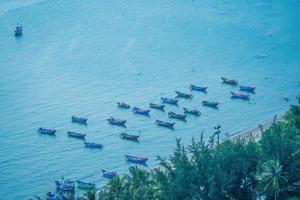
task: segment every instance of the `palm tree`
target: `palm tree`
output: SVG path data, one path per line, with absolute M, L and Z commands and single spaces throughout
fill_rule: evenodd
M 89 200 L 95 200 L 95 191 L 93 190 L 89 190 L 85 193 L 84 194 L 84 198 L 82 199 Z
M 282 184 L 282 183 L 286 181 L 284 176 L 282 176 L 282 167 L 277 160 L 270 160 L 266 162 L 265 162 L 262 167 L 262 171 L 259 176 L 259 180 L 263 190 L 264 191 L 267 193 L 271 193 L 271 195 L 273 195 L 275 200 L 277 200 Z

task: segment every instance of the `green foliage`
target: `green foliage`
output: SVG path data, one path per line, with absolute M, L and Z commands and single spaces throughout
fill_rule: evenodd
M 188 147 L 182 146 L 180 139 L 176 139 L 176 147 L 171 157 L 167 159 L 160 157 L 156 158 L 160 163 L 160 167 L 151 171 L 147 171 L 138 167 L 129 167 L 129 174 L 122 177 L 115 177 L 100 191 L 100 200 L 216 200 L 220 199 L 224 200 L 247 199 L 251 200 L 260 199 L 299 199 L 300 193 L 300 98 L 298 98 L 299 104 L 291 106 L 291 108 L 286 114 L 283 121 L 273 124 L 269 129 L 265 130 L 259 142 L 251 141 L 232 141 L 228 140 L 219 144 L 214 142 L 214 133 L 207 145 L 203 140 L 203 132 L 198 143 L 192 138 L 192 143 Z

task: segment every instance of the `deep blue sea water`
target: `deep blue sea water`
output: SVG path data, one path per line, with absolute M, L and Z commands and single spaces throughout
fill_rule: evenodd
M 262 0 L 248 1 L 192 0 L 114 0 L 110 1 L 76 0 L 0 0 L 0 7 L 0 170 L 0 199 L 18 200 L 30 198 L 33 194 L 41 195 L 54 190 L 54 180 L 64 177 L 86 181 L 95 181 L 99 186 L 107 181 L 99 175 L 102 168 L 125 173 L 130 165 L 124 161 L 124 153 L 149 157 L 149 169 L 157 164 L 156 155 L 168 156 L 175 146 L 175 137 L 181 137 L 184 144 L 189 144 L 193 135 L 197 140 L 204 129 L 206 139 L 211 135 L 216 124 L 221 123 L 223 132 L 232 133 L 253 127 L 287 110 L 290 104 L 295 102 L 295 96 L 300 93 L 300 1 Z M 146 109 L 149 102 L 159 103 L 160 96 L 175 97 L 174 90 L 187 91 L 191 83 L 208 86 L 208 94 L 194 92 L 193 100 L 180 100 L 179 107 L 166 106 L 166 111 L 182 112 L 182 106 L 199 109 L 202 113 L 202 117 L 196 118 L 189 116 L 186 123 L 177 120 L 174 131 L 154 125 L 155 119 L 168 119 L 167 114 L 152 109 L 149 117 L 135 115 L 129 110 L 118 109 L 115 102 L 121 100 Z M 250 102 L 230 99 L 230 91 L 237 91 L 236 87 L 221 84 L 220 76 L 238 79 L 241 84 L 258 87 L 256 94 L 251 96 Z M 82 141 L 66 137 L 67 130 L 86 133 L 88 140 L 104 144 L 103 151 L 85 149 Z M 140 144 L 119 139 L 120 131 L 136 132 L 141 131 Z M 106 119 L 110 116 L 116 116 L 128 120 L 127 129 L 108 125 Z M 57 137 L 39 135 L 35 132 L 39 126 L 57 129 Z M 202 107 L 200 103 L 204 98 L 221 102 L 218 110 Z M 88 126 L 82 126 L 69 122 L 72 115 L 88 117 Z M 24 35 L 18 38 L 14 38 L 13 29 L 18 22 L 23 25 Z M 282 96 L 290 97 L 290 102 L 284 102 Z

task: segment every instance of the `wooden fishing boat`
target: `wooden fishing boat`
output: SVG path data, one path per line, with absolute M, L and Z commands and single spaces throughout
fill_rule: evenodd
M 168 114 L 168 115 L 170 118 L 174 118 L 182 120 L 185 120 L 186 116 L 187 115 L 177 114 L 173 112 L 171 110 Z
M 108 119 L 107 119 L 110 124 L 114 125 L 125 126 L 126 120 L 119 119 L 117 118 L 112 117 Z
M 150 108 L 161 110 L 164 110 L 165 105 L 158 104 L 150 103 L 149 106 L 150 104 Z
M 117 172 L 115 171 L 112 172 L 104 170 L 103 168 L 102 171 L 103 177 L 111 179 L 112 178 L 116 176 L 117 174 Z
M 230 79 L 223 77 L 221 77 L 221 78 L 223 82 L 224 83 L 232 85 L 238 85 L 238 81 L 234 80 L 235 79 Z
M 130 107 L 131 106 L 123 102 L 117 102 L 118 107 L 123 108 L 129 109 Z
M 129 162 L 140 164 L 145 164 L 148 159 L 149 158 L 143 157 L 137 157 L 135 156 L 125 155 L 125 159 L 128 163 Z
M 190 85 L 189 89 L 190 87 L 190 91 L 191 90 L 203 92 L 206 92 L 207 87 L 204 87 L 193 85 L 194 84 Z
M 124 139 L 129 140 L 138 141 L 139 135 L 133 135 L 122 132 L 120 135 L 121 138 Z
M 87 118 L 84 118 L 72 116 L 71 119 L 73 123 L 83 124 L 86 125 L 87 123 Z
M 21 36 L 23 32 L 22 25 L 20 26 L 16 26 L 15 30 L 14 33 L 15 31 L 15 36 Z
M 178 105 L 178 100 L 176 99 L 167 98 L 161 97 L 161 101 L 164 103 L 174 105 Z
M 40 134 L 53 135 L 55 135 L 56 131 L 57 130 L 52 129 L 48 129 L 42 128 L 40 127 L 37 132 Z
M 149 115 L 150 110 L 148 109 L 143 109 L 136 107 L 135 106 L 132 110 L 134 113 L 144 115 Z
M 86 190 L 91 190 L 95 189 L 95 184 L 93 183 L 80 181 L 78 180 L 76 181 L 78 185 L 77 186 L 78 188 Z
M 156 122 L 155 123 L 159 126 L 161 126 L 169 128 L 173 128 L 175 124 L 175 123 L 168 122 L 160 120 L 156 120 Z
M 243 91 L 250 92 L 254 92 L 256 88 L 257 87 L 244 86 L 240 86 L 240 90 Z
M 70 131 L 67 132 L 67 133 L 69 137 L 71 137 L 85 140 L 85 138 L 86 134 L 78 133 Z
M 219 103 L 217 102 L 213 102 L 205 100 L 203 100 L 202 103 L 202 105 L 210 107 L 217 107 Z
M 101 144 L 99 144 L 91 142 L 84 142 L 86 148 L 98 149 L 102 149 L 103 147 L 103 145 Z
M 192 114 L 190 115 L 200 116 L 201 114 L 201 112 L 195 109 L 193 109 L 183 108 L 185 114 Z
M 232 96 L 232 98 L 237 98 L 245 100 L 249 100 L 250 99 L 250 95 L 243 94 L 238 92 L 231 92 Z
M 192 98 L 193 97 L 192 94 L 185 93 L 177 91 L 174 92 L 178 95 L 175 97 L 179 98 L 177 97 L 181 98 L 179 97 L 184 98 Z
M 73 191 L 73 193 L 75 189 L 75 185 L 74 181 L 67 180 L 63 180 L 61 181 L 55 181 L 57 191 Z

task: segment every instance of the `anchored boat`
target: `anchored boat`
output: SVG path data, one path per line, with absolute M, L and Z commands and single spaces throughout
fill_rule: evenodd
M 117 174 L 117 172 L 115 171 L 112 172 L 104 170 L 103 168 L 102 171 L 103 177 L 111 179 L 112 178 L 116 176 Z
M 131 106 L 123 102 L 117 102 L 118 107 L 123 108 L 129 109 L 130 107 Z
M 190 115 L 200 116 L 201 114 L 201 112 L 195 109 L 193 109 L 183 108 L 185 114 L 192 114 Z
M 178 104 L 178 100 L 176 99 L 167 98 L 161 97 L 161 101 L 164 103 L 174 105 L 178 105 L 177 102 Z
M 134 113 L 144 115 L 149 115 L 150 110 L 148 109 L 143 109 L 136 107 L 135 106 L 132 110 Z
M 14 33 L 15 31 L 15 36 L 21 36 L 23 32 L 22 25 L 20 26 L 16 26 L 15 30 Z
M 146 162 L 148 159 L 149 158 L 141 157 L 132 156 L 128 155 L 125 155 L 125 159 L 128 163 L 129 162 L 140 164 L 146 164 Z
M 168 113 L 168 115 L 170 118 L 174 118 L 178 119 L 183 120 L 185 121 L 186 115 L 178 114 L 175 113 L 171 111 Z
M 84 118 L 72 116 L 71 119 L 73 123 L 83 124 L 86 125 L 87 123 L 87 118 Z
M 210 107 L 215 107 L 216 108 L 217 107 L 219 103 L 217 102 L 213 102 L 205 100 L 203 100 L 202 103 L 202 105 Z
M 234 80 L 235 79 L 230 79 L 223 77 L 221 77 L 221 78 L 223 82 L 223 83 L 233 85 L 238 85 L 238 81 Z
M 232 96 L 232 98 L 237 98 L 245 100 L 249 100 L 250 99 L 250 95 L 243 94 L 238 92 L 231 92 Z
M 160 120 L 156 120 L 156 122 L 155 123 L 159 126 L 161 126 L 169 128 L 173 128 L 175 124 L 175 123 L 168 122 Z
M 257 87 L 244 86 L 240 86 L 240 90 L 243 91 L 250 92 L 254 93 L 256 88 Z
M 52 129 L 48 129 L 42 128 L 40 127 L 37 132 L 40 134 L 53 135 L 55 135 L 56 131 L 57 130 Z
M 98 149 L 102 149 L 103 147 L 103 145 L 101 144 L 99 144 L 91 142 L 84 142 L 86 148 Z
M 95 188 L 95 184 L 93 183 L 80 181 L 78 180 L 76 181 L 78 185 L 77 187 L 81 189 L 88 190 L 93 190 Z
M 190 87 L 190 90 L 198 91 L 203 92 L 207 93 L 206 92 L 207 87 L 204 87 L 193 85 L 194 84 L 190 85 L 189 89 Z
M 122 132 L 120 135 L 121 138 L 124 139 L 129 140 L 138 141 L 139 135 L 133 135 Z
M 107 119 L 110 124 L 114 125 L 125 126 L 126 120 L 118 119 L 119 118 L 109 117 L 111 118 Z
M 150 103 L 149 102 L 150 108 L 161 110 L 163 111 L 165 106 L 165 105 Z
M 70 131 L 67 132 L 67 133 L 69 137 L 71 137 L 85 140 L 85 138 L 86 134 L 78 133 Z

